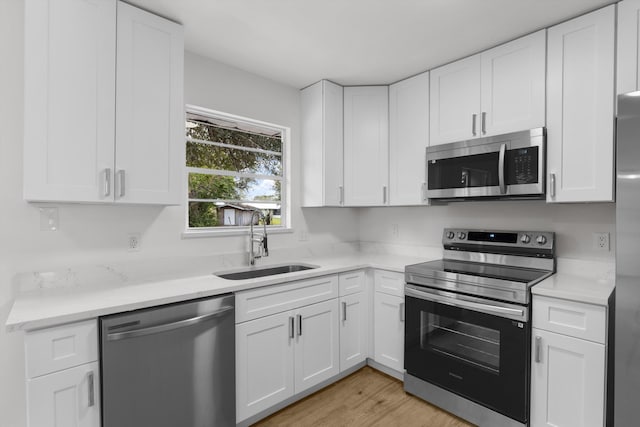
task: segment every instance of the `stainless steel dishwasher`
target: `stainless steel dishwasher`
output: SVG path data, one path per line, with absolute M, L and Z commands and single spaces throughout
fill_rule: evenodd
M 103 427 L 206 427 L 235 426 L 235 307 L 233 294 L 197 300 L 102 317 L 100 321 L 101 342 L 102 412 Z

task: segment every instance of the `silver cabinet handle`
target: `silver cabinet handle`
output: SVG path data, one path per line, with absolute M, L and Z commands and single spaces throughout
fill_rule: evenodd
M 91 371 L 87 374 L 88 392 L 88 407 L 93 407 L 95 404 L 94 377 L 94 373 L 95 372 Z
M 499 180 L 499 188 L 501 194 L 506 194 L 505 168 L 505 164 L 506 144 L 501 144 L 499 154 L 498 176 Z
M 486 135 L 486 118 L 487 114 L 486 112 L 482 112 L 481 117 L 481 131 L 483 135 Z
M 403 322 L 405 321 L 405 303 L 403 302 L 399 305 L 399 309 L 400 321 Z
M 294 317 L 290 316 L 289 319 L 289 336 L 292 340 L 295 336 Z
M 421 186 L 421 199 L 423 202 L 427 200 L 426 193 L 426 182 L 423 182 Z
M 215 318 L 235 308 L 232 306 L 224 306 L 213 312 L 202 315 L 165 324 L 148 327 L 127 331 L 107 334 L 107 341 L 114 341 L 123 339 L 143 336 L 158 333 L 165 332 L 197 324 Z
M 472 114 L 472 134 L 473 136 L 477 136 L 476 127 L 477 114 Z
M 104 174 L 104 189 L 103 193 L 104 197 L 106 197 L 110 196 L 111 190 L 111 170 L 110 168 L 106 168 Z
M 387 202 L 387 186 L 383 186 L 383 204 L 386 204 Z
M 125 170 L 120 169 L 122 170 L 118 170 L 117 175 L 119 186 L 119 197 L 122 198 L 125 196 Z
M 302 336 L 302 317 L 299 313 L 297 316 L 298 320 L 298 336 Z
M 552 198 L 556 196 L 556 178 L 555 173 L 550 173 L 549 177 L 550 179 L 550 184 L 549 186 L 550 194 Z
M 540 336 L 536 336 L 535 339 L 535 361 L 536 363 L 540 363 L 541 361 L 541 338 Z
M 342 302 L 343 314 L 343 322 L 346 322 L 347 320 L 347 304 L 346 302 Z
M 342 205 L 344 204 L 344 188 L 343 186 L 339 186 L 339 204 Z

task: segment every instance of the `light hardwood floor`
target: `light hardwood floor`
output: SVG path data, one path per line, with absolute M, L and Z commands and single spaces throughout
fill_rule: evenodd
M 330 427 L 353 426 L 453 427 L 472 427 L 472 425 L 415 397 L 405 393 L 401 382 L 369 367 L 364 368 L 332 385 L 276 413 L 254 425 L 254 427 L 291 426 L 299 427 L 306 426 L 323 426 Z

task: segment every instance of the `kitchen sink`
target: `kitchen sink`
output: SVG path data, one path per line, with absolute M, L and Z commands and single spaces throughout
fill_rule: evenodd
M 318 268 L 318 266 L 303 264 L 286 264 L 288 265 L 271 266 L 267 267 L 253 268 L 229 272 L 215 273 L 215 275 L 221 278 L 229 280 L 241 280 L 276 275 L 301 271 Z

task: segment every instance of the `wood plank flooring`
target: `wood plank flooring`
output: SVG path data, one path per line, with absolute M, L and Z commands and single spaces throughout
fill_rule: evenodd
M 367 366 L 347 377 L 319 391 L 255 424 L 254 427 L 279 427 L 324 426 L 328 427 L 349 426 L 360 426 L 447 427 L 472 427 L 472 425 L 446 412 L 404 392 L 401 382 Z

